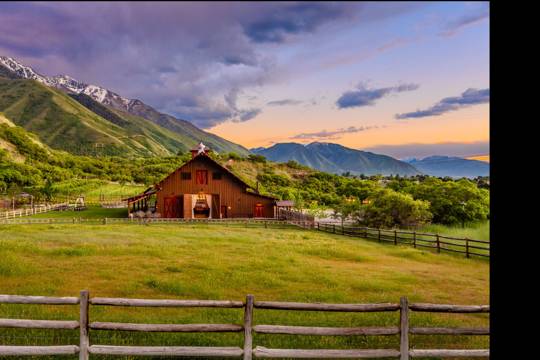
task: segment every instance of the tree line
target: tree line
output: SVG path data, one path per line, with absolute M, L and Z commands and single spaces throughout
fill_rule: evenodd
M 350 174 L 331 174 L 313 170 L 294 161 L 279 164 L 268 161 L 264 156 L 252 154 L 244 157 L 234 153 L 211 154 L 212 158 L 226 165 L 231 161 L 245 162 L 257 169 L 256 179 L 247 179 L 250 184 L 256 182 L 261 192 L 282 199 L 293 199 L 299 209 L 314 209 L 329 208 L 334 209 L 336 217 L 343 219 L 351 218 L 370 226 L 413 226 L 427 223 L 454 224 L 489 219 L 489 178 L 481 178 L 473 180 L 463 179 L 439 178 L 423 175 L 410 177 L 390 176 L 354 176 Z M 23 191 L 33 195 L 36 200 L 52 198 L 57 193 L 73 192 L 92 182 L 117 182 L 121 184 L 143 184 L 149 187 L 159 181 L 191 158 L 190 152 L 179 152 L 176 156 L 160 157 L 131 157 L 113 156 L 95 157 L 75 155 L 45 147 L 35 140 L 22 128 L 0 123 L 0 138 L 12 144 L 23 159 L 16 160 L 4 149 L 0 149 L 0 192 L 12 196 Z M 237 175 L 246 178 L 246 173 Z

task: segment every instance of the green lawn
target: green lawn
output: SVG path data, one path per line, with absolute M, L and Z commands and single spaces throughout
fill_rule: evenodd
M 462 238 L 466 238 L 480 240 L 490 240 L 490 224 L 488 220 L 484 222 L 474 223 L 465 224 L 465 228 L 460 225 L 452 226 L 448 226 L 436 224 L 433 224 L 422 227 L 419 231 L 431 233 L 436 233 L 444 235 Z
M 0 293 L 59 296 L 77 296 L 80 289 L 88 289 L 92 296 L 120 297 L 243 300 L 247 293 L 255 294 L 255 300 L 270 300 L 347 303 L 380 302 L 399 302 L 400 296 L 408 296 L 411 302 L 428 302 L 466 304 L 489 304 L 489 262 L 428 252 L 404 246 L 390 246 L 370 241 L 299 229 L 247 228 L 240 226 L 204 225 L 67 225 L 0 225 Z M 91 307 L 91 321 L 109 321 L 171 323 L 242 323 L 242 310 Z M 392 326 L 398 323 L 398 313 L 371 313 L 357 314 L 256 310 L 254 324 L 312 325 L 323 326 Z M 104 344 L 241 346 L 241 334 L 208 334 L 101 332 L 91 331 L 91 342 Z M 380 337 L 353 336 L 349 337 L 324 336 L 255 335 L 254 345 L 289 348 L 343 348 L 398 347 L 398 336 Z M 78 331 L 0 329 L 0 344 L 42 344 L 77 343 Z M 4 305 L 0 306 L 0 317 L 51 319 L 77 318 L 78 308 L 67 306 Z M 488 315 L 431 314 L 413 313 L 412 324 L 418 326 L 488 326 Z M 480 336 L 418 336 L 412 338 L 412 345 L 418 348 L 438 347 L 446 348 L 487 347 L 488 338 Z

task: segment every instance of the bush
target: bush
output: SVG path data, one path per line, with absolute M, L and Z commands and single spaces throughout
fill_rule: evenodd
M 407 194 L 399 193 L 390 189 L 384 189 L 375 193 L 370 199 L 370 203 L 363 207 L 359 215 L 359 220 L 369 226 L 377 227 L 412 226 L 418 226 L 426 224 L 430 222 L 432 215 L 429 209 L 429 202 L 421 200 L 415 200 L 411 195 Z
M 263 155 L 253 154 L 249 154 L 247 158 L 248 158 L 249 161 L 253 162 L 262 163 L 266 163 L 267 160 L 266 159 Z

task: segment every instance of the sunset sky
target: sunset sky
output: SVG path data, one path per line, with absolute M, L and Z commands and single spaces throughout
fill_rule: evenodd
M 350 147 L 388 154 L 399 158 L 434 155 L 476 156 L 489 154 L 489 4 L 485 2 L 335 2 L 239 3 L 4 3 L 0 4 L 0 55 L 11 56 L 45 75 L 67 74 L 82 81 L 103 86 L 126 97 L 139 99 L 161 111 L 192 121 L 196 125 L 249 148 L 270 145 L 277 142 L 334 142 Z

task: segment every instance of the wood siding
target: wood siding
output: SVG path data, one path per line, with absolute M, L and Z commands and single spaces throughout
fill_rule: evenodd
M 219 200 L 219 208 L 217 204 L 212 204 L 213 209 L 221 209 L 221 206 L 226 206 L 231 208 L 226 210 L 228 218 L 241 217 L 254 217 L 255 209 L 256 204 L 261 203 L 264 207 L 263 216 L 270 218 L 274 217 L 274 206 L 275 200 L 270 198 L 247 192 L 247 186 L 241 182 L 220 166 L 216 164 L 206 156 L 202 155 L 195 158 L 176 170 L 160 183 L 161 188 L 157 193 L 156 211 L 161 214 L 162 217 L 166 217 L 164 210 L 164 199 L 167 197 L 183 196 L 183 211 L 177 211 L 178 217 L 191 217 L 191 196 L 188 194 L 197 194 L 200 192 L 213 195 L 213 199 Z M 197 170 L 207 170 L 207 184 L 197 184 Z M 182 180 L 181 172 L 187 172 L 191 173 L 191 179 L 187 180 Z M 213 172 L 221 173 L 221 179 L 214 179 Z M 219 215 L 213 214 L 213 218 L 219 218 Z

